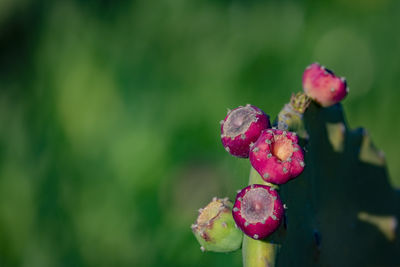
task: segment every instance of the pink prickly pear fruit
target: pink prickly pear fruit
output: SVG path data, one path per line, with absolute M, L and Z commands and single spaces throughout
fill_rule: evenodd
M 249 156 L 250 147 L 258 138 L 262 130 L 270 127 L 269 117 L 260 109 L 247 103 L 246 107 L 239 107 L 229 112 L 223 121 L 221 121 L 221 136 L 222 144 L 229 153 L 237 157 L 246 158 Z
M 345 78 L 341 78 L 336 76 L 332 71 L 325 68 L 317 63 L 314 63 L 307 67 L 303 74 L 303 89 L 306 94 L 316 102 L 325 107 L 331 106 L 339 102 L 344 99 L 348 92 L 348 89 Z
M 305 166 L 304 159 L 304 152 L 298 144 L 298 138 L 296 133 L 277 129 L 269 129 L 262 132 L 259 138 L 250 151 L 249 158 L 253 167 L 261 176 L 266 182 L 277 184 L 283 184 L 296 177 L 301 174 Z
M 277 230 L 283 220 L 284 212 L 284 208 L 279 195 L 275 189 L 265 185 L 253 184 L 242 189 L 237 195 L 232 211 L 233 217 L 237 225 L 245 234 L 254 239 L 264 239 Z
M 194 234 L 201 246 L 200 248 L 202 251 L 227 252 L 235 251 L 241 247 L 243 235 L 241 231 L 237 228 L 232 215 L 232 208 L 233 204 L 227 198 L 223 199 L 214 198 L 206 207 L 199 209 L 199 215 L 195 223 L 191 227 Z

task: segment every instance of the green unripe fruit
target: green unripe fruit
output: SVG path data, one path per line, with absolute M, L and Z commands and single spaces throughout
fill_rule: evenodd
M 201 251 L 228 252 L 235 251 L 241 247 L 243 234 L 237 227 L 232 216 L 232 207 L 233 205 L 227 198 L 223 199 L 214 198 L 206 207 L 199 210 L 199 215 L 195 223 L 191 227 L 194 234 L 201 246 Z

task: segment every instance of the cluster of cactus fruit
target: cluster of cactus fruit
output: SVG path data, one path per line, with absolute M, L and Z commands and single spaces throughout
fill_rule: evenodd
M 199 215 L 192 227 L 193 232 L 200 244 L 202 251 L 229 252 L 239 249 L 243 245 L 243 249 L 254 250 L 243 255 L 245 266 L 275 266 L 274 252 L 270 255 L 265 251 L 259 249 L 263 247 L 267 251 L 266 243 L 251 243 L 273 239 L 282 224 L 286 229 L 286 206 L 283 202 L 278 191 L 285 187 L 285 184 L 299 176 L 305 170 L 305 153 L 298 139 L 306 140 L 310 137 L 304 127 L 303 115 L 312 102 L 321 108 L 331 107 L 345 98 L 348 92 L 348 88 L 345 79 L 337 76 L 331 71 L 317 63 L 313 63 L 304 70 L 302 83 L 304 92 L 293 95 L 290 102 L 280 112 L 274 125 L 270 124 L 269 116 L 259 108 L 249 104 L 230 110 L 225 118 L 221 123 L 221 140 L 225 150 L 234 156 L 241 158 L 249 158 L 251 166 L 251 171 L 249 186 L 239 190 L 233 205 L 227 198 L 223 199 L 214 198 L 205 208 L 199 210 Z M 314 230 L 314 235 L 320 239 L 318 231 Z

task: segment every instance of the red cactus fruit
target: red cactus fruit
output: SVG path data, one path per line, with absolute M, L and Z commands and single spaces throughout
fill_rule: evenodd
M 245 234 L 254 239 L 264 239 L 274 232 L 280 226 L 284 213 L 284 208 L 281 200 L 276 190 L 266 185 L 253 184 L 244 188 L 237 194 L 233 209 L 232 210 L 233 217 L 237 225 Z
M 311 98 L 322 106 L 327 107 L 335 104 L 341 101 L 348 94 L 348 89 L 345 78 L 338 77 L 331 71 L 322 66 L 317 63 L 314 63 L 307 67 L 303 74 L 303 89 L 306 94 Z
M 296 177 L 303 171 L 305 164 L 303 151 L 298 144 L 298 138 L 296 133 L 292 132 L 275 129 L 269 129 L 262 132 L 259 138 L 250 151 L 249 158 L 252 165 L 265 181 L 274 184 L 283 184 Z
M 221 137 L 222 143 L 226 150 L 231 154 L 238 157 L 247 158 L 249 155 L 250 146 L 257 140 L 262 130 L 270 127 L 269 117 L 260 109 L 247 103 L 246 107 L 239 107 L 229 112 L 223 121 L 221 121 Z

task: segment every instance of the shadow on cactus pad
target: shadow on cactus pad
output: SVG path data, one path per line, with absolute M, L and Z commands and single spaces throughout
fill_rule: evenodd
M 300 177 L 282 188 L 281 195 L 288 208 L 287 214 L 288 224 L 286 239 L 277 259 L 278 266 L 394 266 L 400 265 L 399 253 L 400 249 L 399 234 L 397 223 L 400 217 L 400 193 L 393 188 L 390 183 L 383 153 L 374 147 L 367 132 L 361 128 L 349 130 L 340 103 L 328 108 L 322 108 L 312 103 L 304 115 L 304 123 L 309 136 L 308 142 L 305 147 L 306 153 L 306 169 Z

